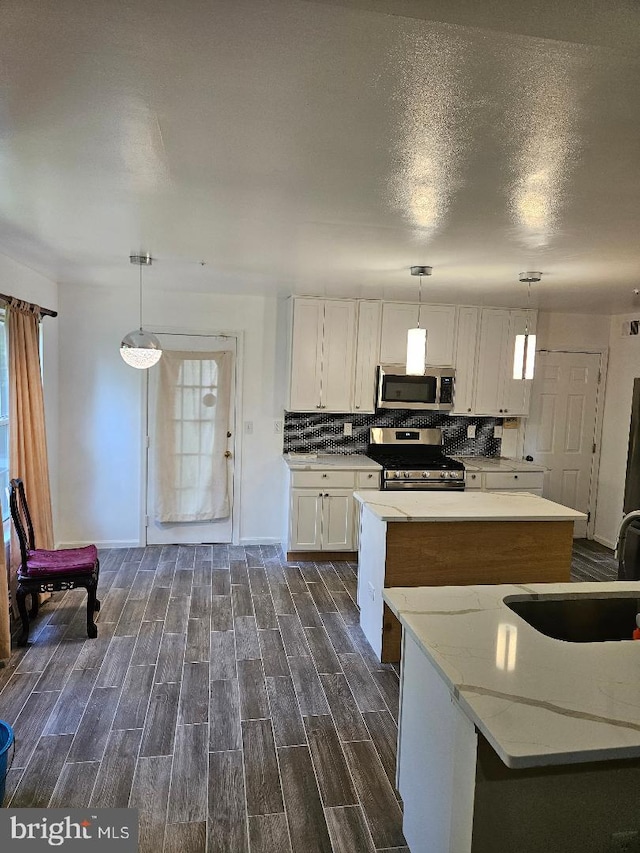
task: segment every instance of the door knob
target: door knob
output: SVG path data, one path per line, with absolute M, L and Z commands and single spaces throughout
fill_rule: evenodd
M 232 456 L 232 455 L 231 451 L 227 450 L 224 454 L 225 458 L 231 458 Z

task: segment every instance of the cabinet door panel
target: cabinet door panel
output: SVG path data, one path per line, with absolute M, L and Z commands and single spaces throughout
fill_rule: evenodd
M 322 351 L 322 363 L 321 394 L 323 410 L 337 412 L 351 412 L 353 403 L 353 386 L 355 359 L 356 304 L 352 301 L 328 300 L 324 304 L 324 329 Z
M 354 412 L 375 412 L 375 375 L 376 367 L 380 360 L 380 330 L 382 307 L 382 303 L 376 302 L 361 301 L 359 305 L 356 358 L 354 400 Z
M 302 490 L 292 489 L 291 494 L 290 523 L 290 545 L 289 550 L 319 550 L 321 546 L 322 494 L 319 490 Z
M 427 365 L 450 366 L 454 365 L 454 350 L 456 319 L 456 306 L 448 305 L 435 305 L 423 304 L 420 308 L 420 327 L 427 329 L 427 348 L 426 361 Z M 405 336 L 405 351 L 406 349 L 406 334 Z
M 481 317 L 481 325 L 477 364 L 477 374 L 475 404 L 474 409 L 476 414 L 495 415 L 503 414 L 502 390 L 503 386 L 507 343 L 509 335 L 510 311 L 500 309 L 483 309 Z M 508 367 L 512 371 L 513 359 Z
M 354 506 L 353 491 L 338 492 L 333 491 L 323 496 L 322 519 L 322 546 L 324 550 L 352 550 L 354 538 Z
M 320 408 L 321 395 L 322 336 L 324 305 L 322 300 L 297 298 L 294 301 L 291 364 L 290 411 L 315 411 Z
M 406 364 L 407 331 L 417 325 L 419 312 L 418 304 L 406 303 L 384 303 L 382 314 L 382 322 L 380 362 L 384 364 Z
M 473 412 L 476 377 L 477 350 L 480 309 L 475 307 L 461 307 L 458 316 L 457 339 L 455 365 L 456 369 L 454 405 L 453 413 L 466 415 Z

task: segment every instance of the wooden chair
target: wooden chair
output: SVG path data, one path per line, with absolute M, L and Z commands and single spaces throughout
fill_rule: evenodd
M 54 550 L 36 549 L 34 531 L 22 480 L 18 478 L 10 480 L 9 495 L 10 510 L 20 548 L 21 562 L 17 575 L 16 601 L 22 622 L 22 633 L 18 641 L 21 646 L 27 644 L 29 629 L 29 615 L 33 618 L 38 614 L 38 595 L 42 592 L 50 592 L 83 587 L 87 589 L 87 633 L 90 638 L 95 638 L 98 632 L 94 620 L 94 613 L 100 610 L 100 603 L 96 596 L 99 573 L 99 560 L 95 545 L 78 548 Z M 29 593 L 33 606 L 28 614 L 25 599 Z

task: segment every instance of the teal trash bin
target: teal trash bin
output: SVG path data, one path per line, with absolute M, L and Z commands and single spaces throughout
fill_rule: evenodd
M 13 752 L 11 758 L 11 762 L 9 762 L 9 753 L 15 743 L 13 729 L 7 722 L 0 720 L 0 806 L 4 804 L 5 788 L 5 782 L 7 774 L 13 760 Z

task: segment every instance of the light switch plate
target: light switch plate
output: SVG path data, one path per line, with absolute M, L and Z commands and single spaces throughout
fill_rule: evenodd
M 353 426 L 351 422 L 345 422 L 343 428 L 343 435 L 345 436 L 349 436 L 349 437 L 353 435 Z
M 476 437 L 476 425 L 468 425 L 467 428 L 467 438 L 471 439 L 475 439 Z
M 503 434 L 503 426 L 501 425 L 495 425 L 493 430 L 494 438 L 501 438 Z

